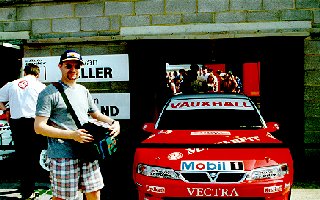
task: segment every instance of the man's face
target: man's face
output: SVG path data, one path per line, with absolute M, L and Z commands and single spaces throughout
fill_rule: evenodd
M 66 61 L 61 64 L 59 64 L 60 69 L 62 74 L 62 78 L 64 79 L 71 80 L 76 80 L 79 76 L 79 70 L 81 66 L 79 62 L 74 60 L 68 60 L 70 61 Z

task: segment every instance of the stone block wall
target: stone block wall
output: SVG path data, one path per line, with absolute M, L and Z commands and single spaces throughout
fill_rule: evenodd
M 311 21 L 314 28 L 318 28 L 320 21 L 320 2 L 316 0 L 213 0 L 137 0 L 79 1 L 75 2 L 61 1 L 57 2 L 48 0 L 43 1 L 37 0 L 18 0 L 14 1 L 0 1 L 0 32 L 12 32 L 12 34 L 21 31 L 29 31 L 29 39 L 54 38 L 74 37 L 111 36 L 118 36 L 120 32 L 121 27 L 129 27 L 163 25 L 177 25 L 211 23 L 239 23 L 262 22 L 297 21 Z

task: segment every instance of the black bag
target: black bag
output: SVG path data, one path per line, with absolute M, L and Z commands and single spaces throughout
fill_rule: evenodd
M 90 135 L 91 134 L 95 141 L 86 143 L 81 143 L 74 141 L 73 143 L 76 155 L 79 159 L 83 161 L 88 162 L 96 160 L 103 160 L 109 158 L 117 149 L 117 140 L 109 135 L 111 131 L 105 123 L 96 121 L 90 122 L 90 121 L 82 125 L 76 115 L 65 93 L 61 84 L 57 82 L 53 83 L 53 84 L 58 90 L 61 94 L 68 108 L 68 110 L 72 116 L 78 128 L 86 129 Z
M 109 135 L 111 131 L 106 127 L 97 124 L 92 122 L 88 122 L 84 124 L 83 124 L 81 128 L 85 129 L 89 132 L 88 133 L 92 135 L 94 139 L 94 141 L 88 143 L 84 143 L 74 142 L 76 153 L 80 160 L 85 161 L 104 160 L 110 157 L 117 149 L 117 145 L 116 147 L 117 142 L 116 139 L 112 139 L 110 135 Z

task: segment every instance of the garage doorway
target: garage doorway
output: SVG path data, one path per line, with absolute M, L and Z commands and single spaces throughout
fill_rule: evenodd
M 304 86 L 304 37 L 266 37 L 264 38 L 241 38 L 210 40 L 150 40 L 128 41 L 128 45 L 130 65 L 130 81 L 132 98 L 131 100 L 132 108 L 133 132 L 138 134 L 141 133 L 141 128 L 144 122 L 154 121 L 158 114 L 167 97 L 165 90 L 166 82 L 165 78 L 166 72 L 166 63 L 177 65 L 184 63 L 215 64 L 219 64 L 223 63 L 227 66 L 232 66 L 234 72 L 243 75 L 243 67 L 245 63 L 259 63 L 260 82 L 258 95 L 254 94 L 254 100 L 259 103 L 261 112 L 267 121 L 274 121 L 280 123 L 280 130 L 277 137 L 290 146 L 296 164 L 295 168 L 297 177 L 303 164 L 304 154 L 303 144 L 304 132 L 304 110 L 303 106 Z M 251 78 L 246 78 L 249 82 Z

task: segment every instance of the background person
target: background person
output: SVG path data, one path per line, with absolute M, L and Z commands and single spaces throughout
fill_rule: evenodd
M 212 73 L 210 73 L 208 77 L 206 82 L 205 83 L 204 92 L 209 93 L 214 93 L 218 92 L 218 80 L 216 76 Z
M 86 198 L 92 200 L 100 199 L 100 191 L 104 186 L 103 178 L 99 166 L 98 160 L 91 162 L 83 162 L 76 157 L 75 150 L 72 142 L 88 143 L 93 140 L 92 136 L 83 129 L 78 129 L 60 93 L 51 83 L 40 93 L 37 104 L 35 122 L 34 126 L 37 133 L 48 137 L 48 147 L 47 154 L 50 160 L 50 177 L 53 196 L 53 200 L 62 199 L 73 199 L 77 198 L 77 192 L 80 188 L 86 194 Z M 62 85 L 72 107 L 82 124 L 89 120 L 88 114 L 93 118 L 106 123 L 110 124 L 111 134 L 113 138 L 120 133 L 120 123 L 101 113 L 95 104 L 89 91 L 83 86 L 75 82 L 79 76 L 79 70 L 83 63 L 81 55 L 75 51 L 71 50 L 67 50 L 61 56 L 58 66 L 61 72 L 61 80 L 58 82 Z
M 19 174 L 20 186 L 19 190 L 23 199 L 25 199 L 31 196 L 35 188 L 36 175 L 39 175 L 40 166 L 38 162 L 40 153 L 42 149 L 46 148 L 46 142 L 45 138 L 36 134 L 34 130 L 34 120 L 37 100 L 39 93 L 47 86 L 38 80 L 40 70 L 38 66 L 33 64 L 28 64 L 24 69 L 24 77 L 15 80 L 4 85 L 0 90 L 0 109 L 5 110 L 7 109 L 3 102 L 8 102 L 10 109 L 10 117 L 9 122 L 15 149 L 18 169 L 17 172 Z
M 222 81 L 221 79 L 220 88 L 220 92 L 225 93 L 237 93 L 237 89 L 238 85 L 231 71 L 228 72 L 228 73 L 224 75 Z
M 241 79 L 240 80 L 239 76 L 235 75 L 234 77 L 237 83 L 237 87 L 236 92 L 239 93 L 243 93 L 243 87 Z

